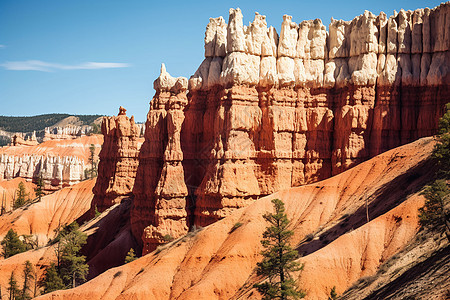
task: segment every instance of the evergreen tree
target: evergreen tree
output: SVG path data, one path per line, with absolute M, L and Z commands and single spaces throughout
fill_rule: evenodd
M 257 275 L 267 277 L 268 281 L 255 285 L 259 292 L 263 294 L 263 299 L 297 299 L 302 298 L 306 295 L 303 291 L 299 290 L 294 279 L 291 274 L 292 272 L 299 271 L 304 267 L 295 261 L 298 255 L 297 251 L 292 248 L 289 243 L 290 239 L 293 235 L 293 231 L 288 230 L 290 223 L 285 212 L 284 202 L 276 198 L 272 202 L 275 209 L 275 213 L 265 214 L 264 219 L 270 224 L 263 233 L 263 239 L 261 243 L 264 249 L 261 253 L 264 257 L 262 261 L 257 264 Z
M 17 196 L 17 198 L 16 198 L 13 206 L 15 210 L 16 209 L 19 208 L 26 204 L 26 203 L 28 200 L 29 193 L 26 192 L 26 190 L 25 186 L 23 182 L 20 182 L 18 185 L 18 189 L 16 190 Z
M 44 293 L 49 293 L 58 290 L 64 289 L 65 287 L 63 282 L 61 278 L 58 273 L 57 269 L 54 263 L 50 263 L 52 264 L 46 269 L 46 272 L 43 280 L 41 285 L 44 287 Z
M 84 282 L 88 271 L 88 266 L 86 263 L 86 257 L 79 254 L 82 246 L 86 244 L 87 239 L 87 235 L 79 230 L 78 225 L 74 222 L 71 226 L 71 231 L 67 233 L 63 233 L 60 240 L 61 248 L 61 260 L 60 273 L 64 283 L 67 286 L 75 287 L 78 282 Z
M 137 259 L 136 254 L 135 256 L 135 252 L 133 248 L 130 248 L 129 252 L 128 252 L 126 257 L 125 258 L 125 264 L 133 261 Z
M 447 111 L 439 121 L 439 129 L 438 142 L 435 147 L 433 153 L 433 157 L 438 160 L 439 170 L 438 175 L 448 178 L 450 177 L 450 103 L 447 103 L 446 107 Z
M 36 195 L 39 199 L 40 202 L 44 194 L 43 190 L 44 186 L 44 182 L 42 176 L 42 174 L 40 174 L 36 184 L 37 185 L 35 189 L 34 190 Z
M 97 176 L 97 165 L 95 159 L 95 145 L 93 144 L 91 144 L 89 148 L 90 152 L 90 155 L 88 160 L 91 166 L 91 168 L 89 171 L 89 178 L 93 178 Z
M 16 254 L 26 251 L 26 247 L 20 239 L 16 232 L 12 229 L 10 229 L 7 233 L 4 238 L 1 242 L 3 249 L 2 255 L 6 258 L 10 257 Z
M 426 199 L 424 207 L 419 209 L 419 217 L 421 225 L 435 231 L 441 231 L 445 232 L 448 240 L 450 241 L 450 212 L 446 211 L 446 207 L 450 202 L 450 190 L 447 185 L 446 181 L 441 179 L 442 180 L 436 180 L 432 185 L 427 187 L 423 193 Z
M 29 260 L 27 260 L 24 265 L 24 272 L 23 270 L 24 280 L 23 285 L 20 297 L 19 296 L 20 300 L 30 299 L 32 298 L 30 294 L 31 292 L 31 280 L 34 279 L 34 270 L 33 266 Z
M 9 284 L 8 289 L 7 288 L 9 295 L 9 299 L 12 300 L 16 299 L 16 298 L 19 294 L 19 290 L 17 284 L 17 279 L 16 281 L 14 274 L 14 270 L 11 274 L 8 284 Z

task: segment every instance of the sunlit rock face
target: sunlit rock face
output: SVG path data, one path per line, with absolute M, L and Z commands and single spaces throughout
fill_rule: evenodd
M 125 197 L 131 196 L 137 169 L 139 163 L 138 160 L 139 149 L 141 145 L 139 140 L 140 132 L 140 128 L 134 123 L 134 117 L 128 118 L 126 115 L 126 109 L 120 106 L 118 116 L 108 117 L 104 117 L 102 123 L 102 133 L 104 137 L 104 141 L 102 149 L 99 155 L 100 160 L 98 168 L 98 176 L 93 191 L 94 195 L 91 212 L 96 209 L 101 212 L 115 203 L 119 203 Z
M 266 17 L 256 13 L 253 22 L 244 27 L 241 9 L 230 9 L 228 25 L 222 17 L 211 18 L 205 32 L 205 58 L 191 79 L 170 77 L 163 65 L 160 76 L 154 83 L 156 93 L 150 104 L 145 131 L 145 141 L 141 149 L 133 192 L 134 204 L 131 215 L 132 230 L 136 238 L 143 238 L 144 254 L 166 240 L 184 235 L 190 227 L 208 225 L 261 197 L 289 187 L 301 185 L 327 178 L 389 149 L 436 132 L 438 120 L 443 113 L 445 103 L 450 102 L 449 84 L 450 42 L 450 3 L 445 3 L 433 9 L 402 10 L 389 17 L 382 13 L 377 16 L 367 11 L 350 21 L 332 20 L 328 30 L 319 19 L 295 23 L 291 16 L 284 15 L 279 35 L 273 27 L 267 27 Z

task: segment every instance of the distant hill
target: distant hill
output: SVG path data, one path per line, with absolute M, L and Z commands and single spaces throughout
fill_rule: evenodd
M 59 114 L 44 114 L 42 115 L 33 116 L 27 117 L 22 117 L 0 116 L 0 129 L 5 131 L 12 132 L 25 132 L 40 131 L 45 129 L 45 127 L 50 127 L 58 124 L 59 123 L 66 123 L 76 125 L 89 125 L 97 119 L 103 116 L 99 115 L 81 115 Z M 65 119 L 70 118 L 71 122 L 61 122 Z

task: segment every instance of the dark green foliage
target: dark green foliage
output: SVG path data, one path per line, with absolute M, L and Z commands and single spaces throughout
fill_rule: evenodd
M 43 280 L 41 284 L 44 288 L 44 293 L 49 293 L 58 290 L 64 289 L 65 287 L 61 278 L 58 273 L 56 266 L 54 263 L 50 263 L 52 264 L 46 269 L 46 272 Z
M 91 144 L 89 148 L 90 151 L 90 155 L 88 161 L 91 166 L 91 168 L 90 169 L 85 171 L 86 173 L 86 178 L 92 178 L 96 177 L 98 172 L 97 167 L 97 163 L 95 160 L 95 149 L 96 149 L 94 144 Z
M 174 238 L 169 234 L 167 234 L 163 236 L 164 241 L 166 242 L 170 242 L 174 240 Z
M 434 231 L 445 232 L 449 241 L 450 241 L 450 191 L 448 186 L 446 180 L 450 178 L 450 103 L 446 105 L 447 111 L 439 121 L 439 131 L 438 142 L 433 150 L 433 157 L 438 161 L 438 168 L 437 175 L 439 179 L 433 182 L 432 185 L 426 187 L 423 193 L 426 199 L 424 207 L 420 208 L 419 211 L 420 224 Z
M 235 231 L 237 229 L 243 225 L 243 223 L 239 222 L 238 222 L 234 224 L 232 228 L 231 228 L 229 233 L 231 233 Z
M 66 226 L 61 235 L 59 240 L 60 246 L 59 260 L 60 262 L 60 274 L 63 281 L 66 286 L 76 287 L 77 283 L 81 283 L 85 281 L 88 270 L 88 266 L 86 263 L 86 257 L 79 254 L 82 246 L 86 244 L 87 239 L 87 235 L 79 230 L 78 224 L 75 222 L 70 225 Z
M 450 103 L 446 104 L 447 111 L 439 121 L 439 131 L 438 142 L 435 147 L 433 153 L 433 157 L 438 161 L 439 169 L 438 175 L 445 178 L 450 178 Z
M 27 260 L 24 265 L 24 269 L 23 272 L 24 278 L 22 290 L 19 297 L 16 297 L 21 300 L 31 299 L 33 297 L 30 295 L 31 291 L 31 280 L 34 279 L 34 270 L 33 266 L 29 260 Z
M 34 189 L 35 193 L 35 194 L 39 199 L 40 202 L 44 194 L 43 190 L 44 186 L 44 182 L 42 176 L 42 174 L 40 174 L 36 183 L 36 188 Z
M 17 299 L 20 293 L 20 291 L 17 284 L 17 280 L 16 280 L 14 275 L 14 271 L 13 271 L 8 282 L 8 287 L 7 289 L 9 294 L 9 298 L 10 300 Z
M 335 300 L 339 297 L 338 296 L 336 292 L 336 288 L 334 285 L 330 292 L 330 297 L 329 295 L 328 300 Z
M 0 147 L 6 146 L 10 144 L 11 142 L 11 138 L 7 136 L 0 136 Z
M 447 185 L 446 181 L 441 179 L 442 180 L 437 180 L 431 185 L 427 187 L 423 193 L 426 199 L 424 207 L 419 209 L 419 214 L 420 224 L 425 227 L 429 228 L 434 231 L 441 231 L 446 233 L 450 242 L 450 212 L 446 208 L 450 203 L 450 190 Z
M 100 126 L 95 123 L 91 123 L 90 126 L 92 127 L 92 131 L 89 133 L 94 134 L 100 134 L 101 132 L 101 130 Z
M 127 256 L 125 258 L 125 263 L 128 263 L 133 261 L 137 259 L 136 254 L 135 256 L 135 252 L 133 248 L 131 248 L 127 254 Z
M 0 116 L 0 129 L 11 132 L 28 132 L 44 130 L 46 126 L 49 127 L 54 125 L 58 122 L 72 115 L 68 114 L 45 114 L 41 115 L 26 117 L 20 117 Z M 102 116 L 98 115 L 74 115 L 83 122 L 83 125 L 88 125 L 92 123 L 96 119 Z
M 23 182 L 19 182 L 18 187 L 18 188 L 16 191 L 17 196 L 13 205 L 14 209 L 15 209 L 19 208 L 23 206 L 29 201 L 28 196 L 29 198 L 29 193 L 26 192 L 26 190 L 25 186 Z
M 95 217 L 95 218 L 101 215 L 101 214 L 98 210 L 96 204 L 95 207 L 95 211 L 94 209 Z
M 254 285 L 263 296 L 263 299 L 297 299 L 302 298 L 306 295 L 303 291 L 299 290 L 294 279 L 290 273 L 299 271 L 304 267 L 295 261 L 298 255 L 297 251 L 290 246 L 289 242 L 294 232 L 288 229 L 290 223 L 285 212 L 284 203 L 277 198 L 272 201 L 275 209 L 275 213 L 265 214 L 264 219 L 270 224 L 263 233 L 263 239 L 261 243 L 264 249 L 261 253 L 264 257 L 262 261 L 257 264 L 257 275 L 267 277 L 267 281 L 260 284 Z
M 17 234 L 13 229 L 10 229 L 5 236 L 1 243 L 1 244 L 3 248 L 2 255 L 6 258 L 10 257 L 16 254 L 26 251 L 26 247 Z

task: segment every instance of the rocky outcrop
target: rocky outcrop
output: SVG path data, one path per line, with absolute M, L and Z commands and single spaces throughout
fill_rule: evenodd
M 35 132 L 33 132 L 31 136 L 26 137 L 26 135 L 24 138 L 23 134 L 19 133 L 14 134 L 12 138 L 12 143 L 11 141 L 12 146 L 33 146 L 38 144 L 38 143 Z
M 139 149 L 141 144 L 139 140 L 140 131 L 134 120 L 134 115 L 130 119 L 126 115 L 126 109 L 120 106 L 118 116 L 108 117 L 103 117 L 102 128 L 104 142 L 99 155 L 100 160 L 98 168 L 98 177 L 93 192 L 95 196 L 92 202 L 92 210 L 96 209 L 103 211 L 115 203 L 119 203 L 125 197 L 130 196 L 134 185 L 138 163 L 138 157 Z
M 74 125 L 67 125 L 63 127 L 59 126 L 55 127 L 46 127 L 44 130 L 44 134 L 43 141 L 51 140 L 72 139 L 87 135 L 87 134 L 92 132 L 93 128 L 89 125 L 84 125 L 80 126 Z
M 97 154 L 102 143 L 102 138 L 97 135 L 92 135 L 69 140 L 48 141 L 35 145 L 20 145 L 4 147 L 0 148 L 0 181 L 20 177 L 24 178 L 28 181 L 36 181 L 41 175 L 45 185 L 45 189 L 50 190 L 60 189 L 61 187 L 74 184 L 79 182 L 85 178 L 85 170 L 91 167 L 88 161 L 90 154 L 89 146 L 94 145 L 95 149 L 94 158 L 97 162 Z
M 449 50 L 450 30 L 446 25 L 450 17 L 450 2 L 435 8 L 400 12 L 388 17 L 382 12 L 378 17 L 367 11 L 351 21 L 332 20 L 328 31 L 319 19 L 294 23 L 291 16 L 284 16 L 279 37 L 273 27 L 268 28 L 265 17 L 257 13 L 250 26 L 243 26 L 243 17 L 240 9 L 230 9 L 228 26 L 222 17 L 210 19 L 205 35 L 205 59 L 188 83 L 189 92 L 186 99 L 185 79 L 172 77 L 162 68 L 161 75 L 155 82 L 156 95 L 151 102 L 146 125 L 145 142 L 140 154 L 136 183 L 133 192 L 135 199 L 131 216 L 134 235 L 138 238 L 143 234 L 144 252 L 152 249 L 166 237 L 178 237 L 194 225 L 208 225 L 259 198 L 277 191 L 327 178 L 382 152 L 420 137 L 434 134 L 445 103 L 450 102 Z
M 17 156 L 5 154 L 0 154 L 0 180 L 8 180 L 17 177 L 21 177 L 30 180 L 36 179 L 42 175 L 46 189 L 51 189 L 60 188 L 65 185 L 71 185 L 79 182 L 84 179 L 84 174 L 85 164 L 83 160 L 77 157 L 72 156 L 68 156 L 36 155 L 28 154 Z
M 147 117 L 145 136 L 145 141 L 141 148 L 139 158 L 139 167 L 133 191 L 134 197 L 134 204 L 131 214 L 131 221 L 133 233 L 137 239 L 143 238 L 143 253 L 153 250 L 155 246 L 169 239 L 181 236 L 188 231 L 187 212 L 186 207 L 190 204 L 187 200 L 188 192 L 182 161 L 184 160 L 180 136 L 184 119 L 184 109 L 188 102 L 186 94 L 188 80 L 182 77 L 174 78 L 167 72 L 163 63 L 159 78 L 155 80 L 154 85 L 156 93 L 150 103 L 151 107 Z

